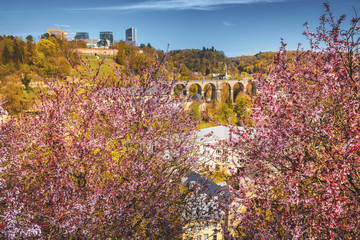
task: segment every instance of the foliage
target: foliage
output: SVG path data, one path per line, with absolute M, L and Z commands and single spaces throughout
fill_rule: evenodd
M 49 33 L 45 33 L 41 35 L 41 39 L 48 39 L 50 37 Z
M 11 114 L 15 114 L 20 112 L 23 110 L 27 109 L 27 102 L 24 95 L 23 95 L 20 83 L 15 79 L 17 79 L 17 75 L 11 75 L 4 77 L 1 83 L 0 90 L 0 95 L 2 95 L 4 99 L 4 108 Z
M 203 75 L 207 75 L 210 73 L 218 73 L 225 74 L 225 64 L 227 67 L 229 72 L 233 77 L 237 77 L 239 73 L 235 66 L 233 65 L 229 59 L 227 59 L 223 52 L 215 50 L 213 47 L 209 49 L 204 47 L 202 50 L 194 49 L 190 49 L 171 51 L 169 55 L 168 61 L 173 67 L 200 73 Z M 200 76 L 192 76 L 198 78 Z M 189 79 L 182 79 L 183 80 L 191 80 Z
M 236 118 L 234 112 L 232 108 L 227 102 L 215 100 L 212 100 L 211 102 L 207 104 L 204 115 L 203 119 L 205 122 L 214 121 L 220 124 L 235 124 L 236 122 Z
M 242 92 L 238 94 L 235 100 L 235 104 L 234 111 L 236 113 L 237 117 L 239 123 L 243 123 L 240 125 L 246 124 L 250 124 L 251 126 L 251 121 L 250 119 L 252 111 L 251 109 L 252 109 L 251 97 L 247 94 L 243 92 Z
M 176 85 L 174 89 L 174 97 L 182 97 L 184 94 L 185 96 L 184 92 L 185 86 L 183 85 Z
M 69 42 L 70 47 L 73 48 L 88 48 L 87 43 L 83 40 L 73 40 Z
M 54 57 L 58 55 L 59 53 L 59 46 L 56 40 L 57 39 L 52 39 L 52 41 L 47 39 L 40 39 L 37 44 L 36 46 L 36 50 L 38 55 L 42 55 L 45 58 Z M 55 37 L 50 37 L 53 38 Z
M 150 46 L 146 46 L 138 47 L 134 46 L 123 41 L 120 41 L 114 45 L 114 48 L 118 50 L 118 52 L 115 59 L 116 63 L 124 67 L 128 66 L 133 73 L 139 74 L 143 68 L 154 63 L 156 59 L 163 56 L 163 51 L 157 51 Z
M 202 115 L 201 111 L 200 110 L 200 106 L 202 103 L 202 101 L 200 100 L 195 100 L 197 101 L 193 101 L 190 107 L 190 112 L 192 116 L 195 120 L 197 120 L 201 119 Z
M 284 45 L 274 59 L 274 66 L 269 70 L 266 78 L 260 76 L 257 84 L 261 89 L 261 93 L 254 98 L 254 106 L 252 115 L 253 127 L 245 126 L 241 129 L 233 128 L 232 133 L 234 137 L 223 147 L 233 154 L 231 159 L 238 159 L 231 163 L 232 169 L 231 189 L 235 200 L 234 206 L 235 218 L 242 220 L 233 230 L 237 233 L 237 238 L 252 239 L 359 239 L 360 209 L 359 205 L 360 195 L 360 179 L 359 175 L 360 159 L 360 128 L 359 124 L 360 114 L 360 69 L 359 40 L 357 36 L 359 32 L 359 18 L 352 19 L 350 30 L 341 30 L 345 15 L 336 21 L 326 3 L 326 12 L 321 18 L 320 25 L 314 34 L 307 28 L 305 35 L 310 39 L 311 51 L 299 51 L 290 61 Z M 245 206 L 246 213 L 240 212 Z
M 274 52 L 258 52 L 260 53 L 253 55 L 255 56 L 242 56 L 230 59 L 241 73 L 243 74 L 245 73 L 249 74 L 261 72 L 265 73 L 267 68 L 272 64 L 273 57 L 277 54 Z
M 0 85 L 1 93 L 6 95 L 7 100 L 4 106 L 10 113 L 16 113 L 26 109 L 29 102 L 28 100 L 24 101 L 26 99 L 32 94 L 31 86 L 31 82 L 36 80 L 35 75 L 40 74 L 46 77 L 51 77 L 55 76 L 61 79 L 65 75 L 69 75 L 71 71 L 71 67 L 67 61 L 69 58 L 75 65 L 79 63 L 77 55 L 73 50 L 76 46 L 74 43 L 60 40 L 53 36 L 49 36 L 40 40 L 35 44 L 31 35 L 26 37 L 26 42 L 19 38 L 11 36 L 4 36 L 0 37 Z M 21 87 L 22 82 L 25 87 Z
M 218 126 L 217 124 L 213 122 L 207 121 L 202 120 L 197 126 L 197 129 L 203 129 L 212 127 L 217 126 Z
M 231 98 L 228 84 L 223 84 L 220 93 L 220 98 L 211 100 L 207 105 L 205 111 L 203 118 L 204 121 L 207 122 L 215 120 L 218 124 L 222 124 L 241 125 L 245 123 L 244 118 L 240 117 L 243 113 L 245 111 L 244 107 L 251 109 L 250 98 L 247 94 L 242 91 L 245 89 L 235 88 L 234 90 L 237 95 L 237 100 L 233 105 Z M 250 110 L 246 115 L 248 118 L 251 114 Z M 244 100 L 241 96 L 245 96 Z M 207 94 L 210 95 L 210 93 Z
M 252 56 L 244 56 L 234 57 L 229 59 L 234 65 L 241 73 L 242 76 L 247 77 L 248 74 L 252 74 L 261 72 L 262 73 L 266 73 L 267 70 L 270 65 L 273 64 L 273 59 L 276 54 L 276 52 L 260 52 Z M 295 54 L 296 56 L 296 51 L 288 51 L 288 58 L 290 61 Z
M 30 89 L 29 88 L 29 85 L 31 81 L 31 77 L 30 75 L 31 73 L 30 66 L 29 66 L 25 64 L 22 67 L 21 71 L 22 71 L 21 81 L 23 85 L 24 85 L 26 90 Z
M 234 124 L 236 121 L 233 110 L 229 105 L 228 103 L 224 102 L 216 102 L 215 105 L 215 111 L 214 118 L 217 122 L 227 124 Z
M 48 78 L 56 76 L 61 77 L 70 73 L 70 66 L 66 58 L 74 59 L 74 53 L 73 55 L 67 46 L 66 48 L 66 43 L 56 38 L 56 37 L 51 36 L 47 39 L 43 39 L 39 40 L 36 46 L 36 67 L 38 67 L 41 75 Z M 63 54 L 64 51 L 65 57 Z
M 199 89 L 198 85 L 194 84 L 190 86 L 189 91 L 189 97 L 193 97 L 195 94 L 199 93 Z
M 42 239 L 157 239 L 170 238 L 175 239 L 181 236 L 182 224 L 180 217 L 184 209 L 188 191 L 182 187 L 182 179 L 194 162 L 192 147 L 189 143 L 195 124 L 188 113 L 183 110 L 183 103 L 161 95 L 174 87 L 174 82 L 164 81 L 165 76 L 160 63 L 156 62 L 147 68 L 142 69 L 141 75 L 137 76 L 115 70 L 119 79 L 117 83 L 109 82 L 106 77 L 101 78 L 95 73 L 90 72 L 85 75 L 79 70 L 79 80 L 64 81 L 44 80 L 48 86 L 47 91 L 40 90 L 40 103 L 35 107 L 39 110 L 36 115 L 25 114 L 12 118 L 1 126 L 0 141 L 0 238 L 9 239 L 37 238 Z
M 21 39 L 13 37 L 14 36 L 9 36 L 7 37 L 2 37 L 2 39 L 0 39 L 0 54 L 1 52 L 0 64 L 9 65 L 7 66 L 11 68 L 15 68 L 20 64 L 22 64 L 26 62 L 25 49 L 25 44 Z

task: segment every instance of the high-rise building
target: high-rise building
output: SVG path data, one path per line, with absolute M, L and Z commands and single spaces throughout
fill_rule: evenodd
M 84 40 L 85 39 L 89 39 L 89 33 L 85 32 L 77 32 L 75 36 L 75 39 L 81 40 L 80 39 Z
M 113 32 L 100 32 L 100 39 L 104 39 L 109 40 L 112 44 L 113 38 Z
M 127 42 L 135 46 L 137 45 L 137 33 L 136 28 L 133 27 L 126 30 L 126 42 Z
M 48 32 L 49 36 L 54 35 L 59 39 L 61 40 L 65 40 L 66 38 L 67 33 L 63 31 L 60 29 L 48 29 Z

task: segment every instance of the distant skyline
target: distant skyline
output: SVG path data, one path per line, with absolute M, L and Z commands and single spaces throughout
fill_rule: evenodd
M 104 0 L 100 1 L 88 0 L 64 0 L 60 1 L 36 0 L 13 0 L 11 1 L 2 1 L 0 5 L 0 35 L 12 35 L 24 38 L 28 35 L 32 35 L 36 41 L 48 29 L 59 28 L 68 33 L 68 39 L 72 40 L 77 32 L 88 32 L 91 38 L 98 38 L 100 32 L 109 31 L 113 32 L 115 41 L 125 40 L 125 30 L 131 27 L 136 27 L 138 44 L 150 44 L 157 49 L 166 50 L 169 43 L 169 50 L 212 48 L 223 51 L 227 57 L 246 55 L 253 55 L 259 52 L 272 51 L 278 51 L 281 37 L 288 44 L 288 50 L 295 50 L 300 42 L 306 48 L 308 43 L 302 34 L 304 30 L 303 24 L 308 21 L 312 30 L 318 26 L 320 16 L 324 13 L 323 0 L 167 0 Z M 355 15 L 354 8 L 360 15 L 360 0 L 328 0 L 335 16 L 338 17 L 345 13 L 348 17 L 346 23 Z

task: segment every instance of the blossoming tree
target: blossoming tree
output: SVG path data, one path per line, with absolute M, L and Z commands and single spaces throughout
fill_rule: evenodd
M 187 172 L 193 162 L 193 152 L 189 141 L 195 125 L 188 113 L 183 110 L 183 103 L 170 98 L 168 94 L 174 86 L 173 82 L 165 80 L 165 72 L 161 61 L 144 68 L 139 76 L 115 71 L 118 81 L 109 81 L 108 77 L 97 72 L 93 73 L 88 65 L 89 72 L 79 71 L 80 77 L 72 80 L 45 80 L 49 88 L 40 91 L 36 114 L 25 114 L 14 117 L 1 126 L 0 141 L 0 238 L 11 239 L 28 238 L 51 239 L 124 239 L 159 238 L 166 236 L 176 238 L 181 236 L 182 224 L 180 219 L 188 192 L 182 185 L 181 179 Z
M 359 18 L 352 19 L 349 30 L 343 30 L 345 15 L 336 21 L 328 6 L 325 4 L 326 11 L 316 32 L 311 32 L 306 24 L 305 34 L 310 41 L 311 50 L 300 51 L 289 59 L 284 44 L 274 59 L 274 64 L 265 77 L 260 76 L 258 81 L 259 93 L 253 100 L 254 104 L 252 116 L 253 126 L 232 130 L 234 137 L 224 146 L 228 151 L 233 153 L 231 190 L 235 200 L 233 211 L 235 219 L 233 232 L 237 238 L 260 239 L 358 239 L 360 235 L 360 90 L 360 62 L 358 33 L 360 29 Z

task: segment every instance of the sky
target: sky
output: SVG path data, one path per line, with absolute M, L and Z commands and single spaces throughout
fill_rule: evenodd
M 95 0 L 0 0 L 0 35 L 12 35 L 24 38 L 31 34 L 36 41 L 49 29 L 59 28 L 68 33 L 68 39 L 72 40 L 76 32 L 89 32 L 90 38 L 97 39 L 101 31 L 113 31 L 115 41 L 125 40 L 125 30 L 134 26 L 137 30 L 137 44 L 150 44 L 157 49 L 166 50 L 214 48 L 225 53 L 226 57 L 233 57 L 245 55 L 253 55 L 260 52 L 279 50 L 281 38 L 287 43 L 287 49 L 295 50 L 300 42 L 305 49 L 308 45 L 306 39 L 302 34 L 304 30 L 303 23 L 308 22 L 312 31 L 318 26 L 320 16 L 324 13 L 323 0 Z M 360 16 L 360 0 L 327 0 L 336 18 L 343 14 L 348 15 L 348 21 L 358 12 Z

